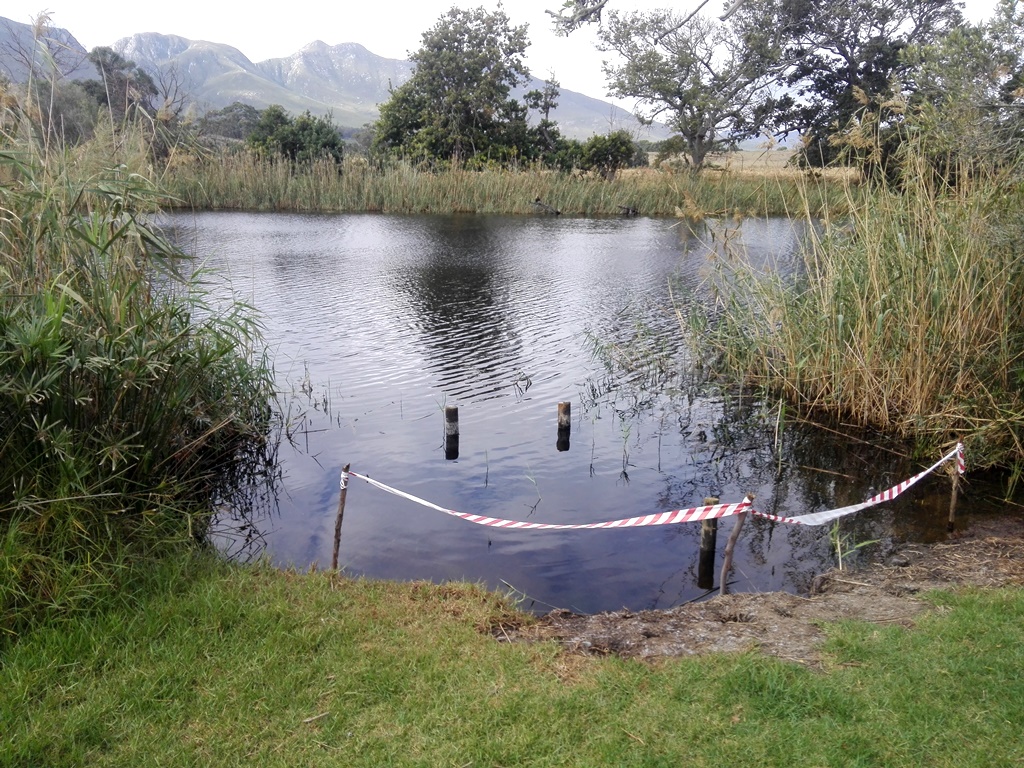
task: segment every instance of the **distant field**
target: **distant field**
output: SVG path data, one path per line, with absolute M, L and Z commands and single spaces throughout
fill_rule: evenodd
M 762 150 L 743 150 L 727 153 L 717 154 L 712 157 L 712 163 L 732 171 L 738 171 L 755 170 L 762 171 L 766 169 L 775 170 L 794 170 L 795 166 L 788 166 L 789 162 L 793 157 L 796 151 L 789 149 L 766 149 Z
M 806 172 L 790 162 L 797 151 L 791 149 L 740 150 L 726 153 L 715 153 L 708 158 L 707 172 L 726 171 L 734 175 L 799 177 Z M 848 169 L 829 169 L 819 172 L 827 178 L 841 179 L 855 173 Z M 656 154 L 652 153 L 650 159 L 654 163 Z

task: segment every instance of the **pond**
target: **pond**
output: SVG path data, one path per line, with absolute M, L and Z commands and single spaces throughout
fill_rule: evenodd
M 596 522 L 700 505 L 707 495 L 732 503 L 753 492 L 760 511 L 790 516 L 861 501 L 925 466 L 852 437 L 780 425 L 777 404 L 699 394 L 686 384 L 689 367 L 675 308 L 705 291 L 715 260 L 726 251 L 763 269 L 797 270 L 801 228 L 786 219 L 713 222 L 694 228 L 675 220 L 544 217 L 180 213 L 167 218 L 178 242 L 215 270 L 208 286 L 216 300 L 241 299 L 261 311 L 282 394 L 285 439 L 279 449 L 281 477 L 258 525 L 262 546 L 274 563 L 302 568 L 330 565 L 342 466 L 450 510 L 547 524 Z M 348 574 L 391 579 L 466 579 L 523 595 L 526 609 L 566 608 L 581 612 L 669 607 L 706 594 L 697 584 L 699 524 L 584 531 L 504 530 L 474 525 L 352 479 L 348 488 L 339 562 Z M 793 526 L 752 517 L 738 543 L 732 590 L 805 590 L 813 575 L 835 563 L 828 527 Z M 842 521 L 848 545 L 879 538 L 885 544 L 943 534 L 950 482 L 941 473 L 894 502 Z M 459 407 L 460 434 L 457 458 L 445 458 L 444 407 Z M 556 417 L 558 402 L 572 403 L 568 451 L 558 444 Z M 719 555 L 734 520 L 720 523 Z M 610 356 L 627 361 L 623 368 L 605 365 Z

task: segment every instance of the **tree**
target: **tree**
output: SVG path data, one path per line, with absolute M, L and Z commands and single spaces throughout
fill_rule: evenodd
M 921 152 L 946 182 L 954 182 L 957 174 L 1002 164 L 1019 154 L 1024 136 L 1024 7 L 1014 0 L 1001 0 L 992 19 L 983 24 L 955 28 L 933 43 L 909 49 L 904 56 L 913 66 L 910 91 L 903 118 L 907 133 L 923 137 Z
M 789 116 L 788 127 L 800 131 L 805 137 L 804 161 L 811 165 L 826 165 L 837 159 L 839 150 L 829 137 L 846 128 L 864 108 L 876 113 L 883 127 L 898 114 L 885 114 L 887 102 L 895 95 L 906 91 L 913 69 L 912 62 L 904 54 L 909 47 L 931 44 L 948 31 L 963 23 L 957 0 L 766 0 L 758 9 L 766 24 L 783 31 L 787 38 L 787 57 L 795 63 L 788 75 L 788 84 L 795 89 L 798 99 Z
M 637 146 L 628 132 L 624 130 L 620 130 L 604 135 L 593 135 L 581 148 L 579 165 L 582 170 L 595 170 L 606 180 L 612 180 L 619 169 L 633 165 L 637 154 Z
M 694 172 L 700 171 L 710 153 L 733 147 L 737 141 L 759 133 L 784 101 L 776 101 L 769 88 L 782 77 L 781 41 L 756 23 L 749 15 L 741 14 L 729 23 L 716 22 L 695 14 L 683 19 L 669 11 L 619 13 L 611 10 L 599 33 L 600 49 L 618 54 L 619 60 L 604 64 L 612 95 L 639 99 L 638 116 L 648 122 L 661 117 L 682 138 Z
M 527 81 L 528 73 L 523 59 L 528 43 L 525 26 L 511 27 L 507 16 L 501 9 L 491 14 L 481 7 L 474 10 L 452 9 L 442 16 L 435 26 L 423 34 L 421 48 L 410 57 L 416 67 L 411 79 L 391 92 L 391 99 L 381 106 L 374 144 L 375 149 L 390 154 L 402 154 L 417 160 L 437 160 L 462 162 L 478 154 L 502 159 L 519 151 L 516 140 L 526 133 L 526 109 L 509 96 L 511 89 Z
M 559 11 L 546 11 L 549 15 L 553 17 L 556 30 L 561 34 L 566 35 L 587 24 L 594 23 L 601 24 L 603 11 L 610 0 L 566 0 Z
M 265 156 L 282 156 L 298 164 L 306 164 L 322 159 L 328 159 L 339 165 L 343 159 L 344 145 L 339 130 L 328 117 L 313 116 L 308 110 L 294 119 L 280 105 L 272 105 L 263 110 L 255 127 L 247 138 L 247 143 L 259 154 Z
M 112 123 L 118 125 L 138 111 L 151 112 L 153 99 L 158 95 L 158 89 L 151 76 L 130 60 L 126 59 L 110 47 L 96 47 L 87 55 L 102 79 L 86 81 L 82 85 L 98 105 L 107 109 Z
M 830 139 L 853 122 L 866 108 L 884 129 L 898 114 L 884 114 L 890 98 L 906 93 L 913 63 L 903 55 L 909 47 L 929 44 L 962 23 L 957 0 L 734 0 L 722 20 L 733 15 L 743 20 L 742 41 L 763 56 L 781 46 L 779 63 L 787 65 L 786 82 L 794 98 L 759 104 L 752 114 L 779 133 L 795 130 L 805 135 L 803 162 L 814 165 L 825 165 L 839 158 L 840 150 Z M 566 0 L 559 11 L 550 11 L 558 30 L 565 35 L 586 24 L 597 23 L 606 31 L 615 12 L 608 9 L 609 0 Z M 746 121 L 751 129 L 757 122 Z M 1012 5 L 1016 0 L 1001 0 Z
M 199 121 L 199 130 L 201 134 L 241 140 L 247 139 L 256 129 L 260 121 L 261 114 L 255 107 L 236 101 L 224 108 L 207 112 Z
M 532 90 L 524 94 L 523 99 L 527 107 L 538 112 L 542 116 L 536 129 L 544 152 L 552 152 L 557 151 L 560 134 L 554 121 L 550 120 L 550 114 L 557 106 L 560 93 L 560 84 L 552 74 L 545 82 L 542 90 Z

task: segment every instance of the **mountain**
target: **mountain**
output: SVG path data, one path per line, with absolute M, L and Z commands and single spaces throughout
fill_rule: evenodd
M 228 45 L 153 33 L 143 33 L 119 40 L 111 47 L 152 74 L 175 69 L 185 89 L 200 112 L 224 107 L 238 100 L 260 109 L 277 103 L 293 114 L 308 110 L 315 114 L 331 114 L 335 123 L 348 128 L 357 128 L 377 118 L 377 103 L 386 99 L 390 82 L 398 84 L 411 77 L 412 65 L 408 62 L 379 57 L 354 42 L 330 47 L 317 40 L 291 56 L 254 63 L 236 48 Z
M 86 57 L 88 52 L 67 30 L 52 28 L 48 31 L 45 46 L 36 45 L 32 26 L 0 17 L 0 80 L 4 79 L 17 83 L 25 82 L 28 77 L 28 64 L 34 60 L 38 71 L 46 71 L 45 59 L 50 58 L 62 75 L 77 79 L 97 78 L 96 70 Z
M 344 43 L 331 46 L 318 39 L 290 56 L 253 63 L 237 49 L 227 45 L 152 33 L 143 33 L 119 40 L 111 47 L 153 74 L 173 67 L 181 76 L 186 89 L 202 111 L 224 107 L 237 100 L 261 108 L 277 103 L 294 114 L 307 110 L 315 114 L 330 114 L 337 124 L 354 130 L 378 117 L 378 105 L 388 99 L 390 88 L 399 86 L 413 76 L 412 62 L 378 56 L 357 43 Z M 630 112 L 609 103 L 564 89 L 552 116 L 566 136 L 585 139 L 591 135 L 619 128 L 641 131 L 653 138 L 665 138 L 669 133 L 663 128 L 645 129 Z M 543 82 L 534 78 L 522 91 L 543 88 Z
M 318 39 L 288 57 L 253 62 L 238 49 L 229 45 L 156 33 L 142 33 L 118 40 L 110 47 L 154 76 L 154 80 L 174 79 L 182 85 L 195 112 L 201 113 L 239 101 L 261 109 L 276 103 L 295 115 L 307 110 L 316 115 L 330 114 L 333 122 L 351 131 L 377 119 L 379 104 L 389 99 L 389 90 L 407 81 L 413 73 L 412 62 L 381 57 L 354 42 L 330 46 Z M 669 134 L 663 127 L 644 128 L 631 113 L 612 104 L 564 89 L 551 116 L 566 137 L 583 139 L 622 127 L 644 138 L 661 139 Z M 0 18 L 0 72 L 16 83 L 25 81 L 27 70 L 20 52 L 33 50 L 31 26 Z M 79 61 L 70 76 L 75 79 L 95 79 L 97 75 L 80 44 L 66 30 L 51 30 L 52 38 Z M 523 90 L 541 89 L 544 84 L 535 78 Z

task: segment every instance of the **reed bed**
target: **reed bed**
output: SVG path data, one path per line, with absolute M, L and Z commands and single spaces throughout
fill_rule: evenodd
M 110 158 L 145 163 L 133 150 L 141 144 L 119 136 L 116 147 L 99 139 L 90 151 L 41 146 L 18 117 L 8 112 L 0 122 L 0 643 L 41 615 L 65 615 L 90 604 L 99 594 L 114 592 L 134 563 L 170 544 L 199 541 L 209 522 L 212 498 L 226 492 L 223 479 L 235 463 L 262 451 L 273 381 L 251 310 L 240 304 L 212 311 L 182 255 L 148 224 L 146 212 L 156 210 L 162 197 L 146 178 Z
M 865 201 L 851 194 L 847 204 L 815 221 L 806 251 L 806 272 L 796 280 L 755 273 L 743 266 L 742 253 L 721 261 L 715 304 L 681 314 L 686 330 L 717 373 L 767 389 L 796 404 L 801 413 L 871 428 L 915 441 L 922 449 L 966 439 L 973 466 L 995 465 L 1020 466 L 1024 459 L 1024 264 L 1022 257 L 1024 188 L 1020 166 L 962 170 L 955 188 L 935 174 L 924 153 L 908 147 L 900 185 L 878 185 Z
M 537 199 L 565 215 L 607 216 L 633 212 L 646 216 L 790 215 L 794 202 L 804 196 L 804 204 L 817 211 L 845 204 L 842 187 L 828 180 L 810 181 L 801 174 L 770 171 L 759 176 L 716 171 L 699 176 L 648 169 L 621 170 L 611 181 L 592 174 L 564 173 L 541 169 L 431 172 L 400 163 L 377 169 L 361 158 L 348 158 L 340 168 L 330 161 L 299 167 L 285 160 L 261 160 L 245 152 L 214 157 L 185 156 L 168 166 L 163 183 L 178 205 L 199 209 L 416 213 L 535 214 L 540 210 L 532 203 Z

